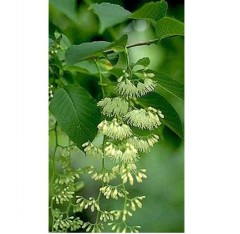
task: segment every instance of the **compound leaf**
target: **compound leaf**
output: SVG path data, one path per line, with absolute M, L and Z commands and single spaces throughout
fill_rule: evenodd
M 100 111 L 95 101 L 86 90 L 78 86 L 70 85 L 55 90 L 54 96 L 50 104 L 50 109 L 62 129 L 76 145 L 80 148 L 82 148 L 82 144 L 90 140 L 93 140 L 97 132 L 97 125 L 99 124 L 101 115 L 100 116 Z
M 144 106 L 150 106 L 157 109 L 161 110 L 164 115 L 164 119 L 162 120 L 163 124 L 169 128 L 174 132 L 180 137 L 183 138 L 183 129 L 182 124 L 180 118 L 178 114 L 168 101 L 163 97 L 159 94 L 155 93 L 150 93 L 140 98 L 139 99 L 139 103 L 143 105 Z
M 162 39 L 167 37 L 176 36 L 184 36 L 184 24 L 181 22 L 175 19 L 169 17 L 165 17 L 157 22 L 157 24 L 155 28 L 156 34 L 159 39 Z
M 90 7 L 98 17 L 100 22 L 100 24 L 99 33 L 103 33 L 106 29 L 110 27 L 120 23 L 128 19 L 129 17 L 132 13 L 126 10 L 122 7 L 118 5 L 105 2 L 100 4 L 96 3 L 91 5 Z

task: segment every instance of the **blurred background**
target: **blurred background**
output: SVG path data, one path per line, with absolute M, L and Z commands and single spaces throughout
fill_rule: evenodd
M 173 132 L 164 126 L 161 130 L 161 139 L 159 143 L 154 146 L 150 153 L 141 155 L 141 159 L 139 163 L 141 168 L 146 168 L 148 173 L 148 178 L 142 183 L 129 187 L 130 194 L 145 195 L 146 197 L 143 202 L 143 208 L 136 211 L 135 215 L 129 219 L 130 223 L 134 225 L 141 225 L 141 232 L 184 232 L 184 142 Z M 129 38 L 128 44 L 155 38 L 154 32 L 150 24 L 142 20 L 134 21 L 130 20 L 105 31 L 101 36 L 98 32 L 99 30 L 99 21 L 96 15 L 92 12 L 88 10 L 89 5 L 93 3 L 109 2 L 120 5 L 132 12 L 148 1 L 144 0 L 133 1 L 125 0 L 100 1 L 88 0 L 82 1 L 78 0 L 74 6 L 75 15 L 71 19 L 61 12 L 50 3 L 49 8 L 49 30 L 50 36 L 54 30 L 66 35 L 65 44 L 78 44 L 95 40 L 112 41 L 127 33 Z M 151 62 L 149 68 L 169 75 L 178 81 L 184 84 L 184 40 L 182 37 L 164 38 L 159 45 L 143 46 L 129 49 L 131 60 L 134 62 L 143 57 L 149 57 Z M 82 85 L 96 98 L 98 91 L 96 77 L 79 72 L 77 75 L 77 82 Z M 167 15 L 184 22 L 184 1 L 178 0 L 168 0 L 168 11 Z M 172 105 L 178 113 L 183 124 L 184 118 L 184 102 L 161 90 L 162 94 Z M 72 163 L 74 167 L 90 165 L 95 165 L 96 161 L 85 157 L 82 151 L 79 150 L 72 155 Z M 97 193 L 98 187 L 97 183 L 92 181 L 88 176 L 82 177 L 85 185 L 81 192 L 85 196 L 92 196 Z M 86 212 L 80 217 L 84 220 L 89 220 L 93 219 L 92 214 Z M 108 200 L 105 205 L 113 210 L 117 202 Z M 50 136 L 50 153 L 53 147 L 52 142 L 52 136 Z M 67 80 L 70 75 L 67 71 L 63 75 Z M 66 140 L 62 132 L 62 145 L 64 145 Z M 75 1 L 69 1 L 70 4 Z

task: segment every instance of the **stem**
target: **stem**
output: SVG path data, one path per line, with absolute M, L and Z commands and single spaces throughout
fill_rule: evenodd
M 146 45 L 149 45 L 157 43 L 159 40 L 160 39 L 152 39 L 154 40 L 145 41 L 132 44 L 126 45 L 127 50 L 128 49 L 134 47 Z M 108 54 L 113 53 L 114 53 L 114 50 L 111 49 L 109 50 L 104 51 L 104 53 Z
M 98 223 L 100 213 L 100 209 L 99 211 L 98 209 L 95 223 L 96 226 Z M 97 202 L 99 206 L 99 202 L 101 197 L 101 191 L 99 191 L 99 192 L 96 202 L 97 200 Z M 102 186 L 101 187 L 105 186 L 104 185 L 103 181 L 102 183 Z
M 57 121 L 54 128 L 55 138 L 55 145 L 52 161 L 52 174 L 50 182 L 50 188 L 51 194 L 55 194 L 53 192 L 53 187 L 52 185 L 54 180 L 55 172 L 56 174 L 55 167 L 55 158 L 58 145 L 57 128 Z M 51 208 L 52 222 L 52 233 L 54 230 L 53 225 L 54 227 L 55 217 L 53 215 L 53 201 L 51 198 L 50 210 Z
M 130 74 L 129 74 L 131 78 L 131 71 L 130 62 L 129 53 L 127 48 L 125 48 L 125 52 L 127 60 L 127 69 Z
M 149 45 L 157 43 L 159 40 L 160 39 L 154 39 L 152 40 L 141 42 L 136 43 L 127 45 L 126 48 L 130 48 L 138 46 Z
M 97 60 L 95 60 L 96 65 L 99 73 L 99 76 L 100 80 L 98 84 L 102 87 L 101 88 L 103 97 L 105 97 L 105 92 L 103 86 L 106 84 L 103 83 L 103 79 L 100 67 Z
M 102 158 L 102 172 L 105 168 L 105 164 L 104 153 L 105 144 L 106 140 L 106 138 L 104 135 L 102 146 L 103 155 Z M 95 224 L 96 226 L 98 223 L 99 217 L 101 210 L 101 209 L 97 211 L 97 214 Z M 99 193 L 96 202 L 97 200 L 98 206 L 99 204 L 99 203 L 101 196 L 102 193 L 99 189 Z M 102 180 L 102 184 L 101 187 L 104 187 L 105 184 Z

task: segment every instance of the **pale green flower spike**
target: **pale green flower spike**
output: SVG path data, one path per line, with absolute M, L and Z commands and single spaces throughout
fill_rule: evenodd
M 102 112 L 103 114 L 109 116 L 107 117 L 118 116 L 122 116 L 126 114 L 128 110 L 128 102 L 127 102 L 123 99 L 119 97 L 115 97 L 117 98 L 105 98 L 100 101 L 99 101 L 97 105 L 103 108 Z
M 123 123 L 119 123 L 115 117 L 112 121 L 109 121 L 105 120 L 101 122 L 98 126 L 99 131 L 104 135 L 110 138 L 117 140 L 121 140 L 128 137 L 132 135 L 132 132 L 129 126 Z

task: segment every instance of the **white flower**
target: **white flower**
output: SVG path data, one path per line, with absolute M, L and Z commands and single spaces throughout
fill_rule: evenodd
M 117 98 L 105 98 L 100 101 L 99 101 L 97 105 L 103 108 L 102 113 L 105 115 L 110 116 L 108 117 L 115 116 L 122 116 L 126 114 L 128 110 L 128 102 L 127 102 L 123 99 L 119 97 L 115 97 Z
M 113 186 L 107 185 L 108 186 L 101 187 L 100 190 L 108 200 L 110 197 L 114 199 L 118 199 L 120 197 L 124 197 L 124 193 L 119 189 L 118 190 L 117 186 Z
M 156 82 L 151 79 L 147 78 L 145 78 L 143 83 L 139 82 L 138 81 L 137 88 L 137 95 L 135 95 L 139 97 L 144 95 L 154 90 L 156 86 Z
M 92 174 L 92 179 L 94 179 L 96 181 L 102 181 L 106 183 L 108 183 L 112 180 L 116 178 L 116 175 L 114 171 L 113 170 L 111 171 L 97 171 L 96 169 L 92 168 L 92 170 L 88 172 L 88 174 Z
M 132 135 L 132 132 L 129 126 L 123 123 L 118 123 L 116 118 L 115 118 L 111 121 L 109 121 L 105 120 L 101 122 L 98 126 L 99 131 L 103 134 L 110 138 L 117 140 L 121 140 L 128 137 Z
M 151 137 L 144 139 L 139 138 L 135 136 L 133 137 L 128 139 L 127 141 L 135 147 L 138 151 L 143 152 L 149 152 L 151 146 L 152 146 L 157 142 L 158 142 L 159 137 L 158 136 L 154 134 L 154 135 L 151 136 Z
M 84 152 L 85 152 L 87 156 L 100 157 L 104 156 L 103 155 L 103 154 L 102 150 L 90 142 L 87 142 L 85 143 L 81 146 L 85 147 Z
M 147 129 L 151 130 L 154 128 L 156 128 L 161 125 L 160 119 L 161 117 L 162 116 L 164 117 L 161 112 L 161 116 L 159 114 L 158 110 L 155 109 L 151 107 L 150 107 L 146 110 L 142 108 L 140 109 L 133 110 L 127 113 L 124 117 L 128 124 L 130 124 L 133 126 L 138 127 L 142 129 Z
M 135 162 L 138 157 L 138 152 L 135 147 L 131 144 L 130 143 L 126 143 L 126 149 L 123 153 L 122 157 L 122 161 L 127 162 L 125 163 L 130 163 Z
M 125 79 L 125 80 L 118 83 L 116 89 L 117 92 L 122 95 L 126 97 L 127 98 L 132 98 L 137 96 L 138 90 L 136 86 L 128 79 Z
M 105 149 L 104 147 L 104 152 L 106 156 L 113 158 L 115 160 L 117 160 L 122 157 L 123 153 L 118 147 L 113 144 L 109 142 L 107 142 L 106 145 Z
M 131 163 L 136 161 L 138 157 L 138 152 L 135 147 L 132 144 L 128 143 L 127 142 L 124 149 L 121 149 L 112 143 L 108 142 L 107 141 L 104 151 L 106 156 L 110 157 L 113 161 L 118 162 Z
M 154 90 L 157 84 L 158 83 L 150 78 L 156 76 L 152 73 L 144 73 L 145 75 L 143 79 L 143 82 L 137 82 L 137 84 L 135 80 L 136 85 L 131 81 L 127 78 L 124 80 L 122 75 L 118 80 L 119 83 L 117 84 L 116 91 L 127 98 L 133 98 L 142 96 Z

